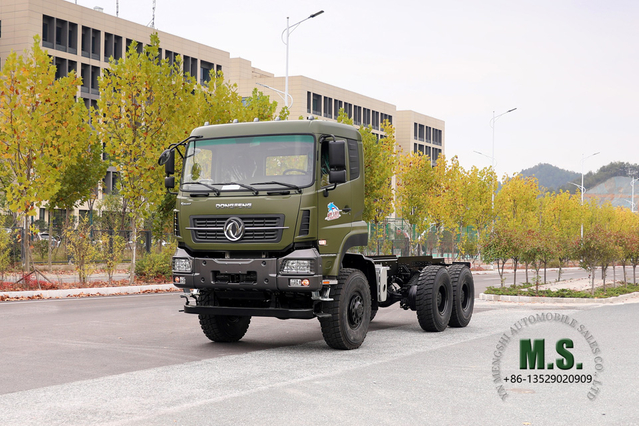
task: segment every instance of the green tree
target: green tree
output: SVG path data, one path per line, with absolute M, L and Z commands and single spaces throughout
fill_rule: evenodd
M 49 199 L 47 203 L 50 219 L 53 215 L 54 209 L 58 208 L 66 210 L 65 227 L 69 227 L 69 214 L 78 206 L 86 202 L 90 204 L 90 222 L 92 218 L 92 207 L 98 195 L 98 187 L 99 183 L 106 173 L 107 165 L 102 159 L 102 149 L 94 131 L 88 125 L 84 125 L 85 132 L 78 135 L 73 146 L 69 146 L 71 155 L 75 157 L 74 161 L 62 174 L 60 178 L 60 187 Z M 51 270 L 51 259 L 54 240 L 50 237 L 48 241 L 48 254 L 49 270 Z M 49 235 L 53 237 L 53 220 L 49 219 Z M 88 119 L 88 113 L 84 116 Z
M 406 219 L 413 226 L 418 237 L 418 242 L 421 246 L 423 236 L 430 229 L 429 214 L 430 211 L 429 206 L 430 197 L 426 195 L 431 193 L 435 178 L 429 157 L 420 153 L 409 153 L 400 155 L 398 161 L 396 183 L 396 199 L 397 209 L 402 218 Z
M 510 257 L 513 261 L 514 275 L 513 280 L 516 285 L 517 269 L 521 256 L 525 253 L 527 241 L 524 237 L 528 230 L 537 228 L 536 224 L 537 218 L 539 189 L 535 178 L 525 178 L 519 175 L 511 177 L 505 177 L 502 187 L 495 199 L 495 210 L 497 218 L 495 226 L 502 230 L 504 234 L 508 234 L 514 243 L 508 245 L 511 252 Z
M 394 203 L 392 182 L 395 174 L 397 159 L 395 152 L 395 128 L 385 119 L 381 127 L 385 135 L 378 141 L 370 126 L 366 127 L 360 126 L 359 132 L 362 136 L 364 150 L 365 180 L 365 205 L 363 219 L 377 225 L 392 213 Z
M 96 128 L 111 162 L 119 172 L 120 186 L 119 190 L 130 212 L 133 241 L 137 241 L 138 228 L 142 219 L 151 213 L 162 197 L 164 188 L 158 184 L 163 178 L 163 169 L 157 165 L 157 159 L 164 148 L 184 134 L 183 124 L 186 110 L 190 108 L 194 83 L 192 78 L 183 77 L 178 63 L 170 65 L 167 60 L 158 61 L 159 37 L 153 33 L 150 44 L 144 47 L 142 54 L 137 52 L 135 43 L 131 44 L 124 60 L 111 60 L 110 69 L 99 81 L 101 94 L 94 120 Z M 137 250 L 134 244 L 129 282 L 133 283 Z
M 84 104 L 75 100 L 80 80 L 72 71 L 67 77 L 56 79 L 51 57 L 40 46 L 40 39 L 36 35 L 32 49 L 19 56 L 14 52 L 9 54 L 0 73 L 0 153 L 2 160 L 2 180 L 8 209 L 17 213 L 26 231 L 26 247 L 30 246 L 28 217 L 36 214 L 36 206 L 49 200 L 61 188 L 61 175 L 78 159 L 69 153 L 69 149 L 88 129 Z M 25 255 L 25 267 L 30 270 L 30 254 L 27 248 Z

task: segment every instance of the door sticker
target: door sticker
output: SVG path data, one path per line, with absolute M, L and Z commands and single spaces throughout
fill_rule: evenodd
M 326 220 L 328 221 L 337 219 L 341 217 L 341 213 L 340 215 L 341 210 L 332 202 L 331 202 L 326 206 L 328 207 L 328 211 L 327 215 L 325 219 Z

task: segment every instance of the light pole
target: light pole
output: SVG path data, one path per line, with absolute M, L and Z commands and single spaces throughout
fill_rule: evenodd
M 304 19 L 292 25 L 289 25 L 289 17 L 287 17 L 287 25 L 286 29 L 282 32 L 281 37 L 282 41 L 286 46 L 286 60 L 285 83 L 285 95 L 284 93 L 285 101 L 285 105 L 288 109 L 289 106 L 288 101 L 289 94 L 288 93 L 288 79 L 289 47 L 289 37 L 292 32 L 303 22 L 307 20 L 315 17 L 325 12 L 321 10 L 315 13 Z M 284 40 L 284 34 L 286 34 L 286 40 Z
M 495 156 L 495 123 L 497 119 L 506 114 L 514 111 L 518 108 L 513 108 L 499 115 L 495 116 L 495 111 L 493 111 L 493 117 L 490 121 L 490 125 L 493 131 L 492 134 L 492 156 L 489 156 L 483 153 L 478 151 L 474 151 L 474 152 L 491 159 L 491 167 L 496 175 L 496 171 L 495 169 L 496 165 Z M 493 209 L 494 207 L 495 189 L 493 188 L 491 195 L 491 205 Z
M 494 171 L 495 167 L 495 123 L 497 119 L 508 113 L 515 111 L 518 108 L 513 108 L 499 115 L 495 116 L 495 111 L 493 111 L 493 117 L 490 122 L 490 125 L 493 131 L 492 134 L 492 165 Z
M 637 178 L 633 178 L 631 182 L 632 191 L 631 196 L 631 212 L 634 213 L 635 213 L 635 208 L 636 204 L 634 200 L 635 194 L 635 183 L 638 179 Z
M 585 159 L 587 159 L 596 155 L 600 154 L 600 152 L 597 152 L 585 157 L 583 153 L 582 152 L 581 169 L 581 185 L 576 184 L 571 182 L 570 183 L 576 186 L 580 189 L 581 195 L 581 206 L 583 206 L 584 202 L 584 195 L 585 191 L 584 182 L 584 163 Z M 581 232 L 580 230 L 581 239 L 583 239 L 583 221 L 581 224 Z

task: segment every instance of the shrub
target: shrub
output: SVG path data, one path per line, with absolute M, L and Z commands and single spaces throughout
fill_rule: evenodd
M 136 263 L 135 272 L 138 277 L 150 279 L 154 279 L 159 278 L 171 281 L 172 277 L 172 273 L 171 258 L 176 248 L 170 246 L 162 247 L 162 251 L 158 253 L 148 253 L 139 259 Z

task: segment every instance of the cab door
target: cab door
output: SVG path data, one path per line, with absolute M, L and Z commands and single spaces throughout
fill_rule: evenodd
M 347 147 L 346 140 L 335 139 L 322 139 L 320 157 L 321 167 L 321 184 L 317 193 L 318 219 L 318 230 L 319 246 L 325 271 L 332 269 L 335 264 L 336 258 L 344 241 L 351 232 L 353 219 L 352 214 L 353 188 L 349 179 Z

